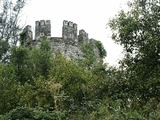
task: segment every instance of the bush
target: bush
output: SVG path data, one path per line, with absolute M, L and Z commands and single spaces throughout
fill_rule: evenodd
M 49 120 L 54 120 L 62 116 L 59 115 L 61 115 L 59 111 L 59 113 L 55 112 L 50 112 L 52 111 L 45 110 L 42 108 L 38 107 L 34 108 L 24 107 L 18 107 L 14 109 L 10 111 L 10 112 L 3 116 L 0 116 L 0 119 L 7 120 L 18 120 L 16 119 L 23 120 L 42 120 L 40 119 Z

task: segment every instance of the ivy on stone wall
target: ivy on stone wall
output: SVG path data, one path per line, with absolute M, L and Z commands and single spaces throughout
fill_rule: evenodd
M 104 47 L 100 41 L 95 40 L 94 42 L 97 48 L 99 49 L 100 55 L 101 58 L 105 58 L 107 53 L 106 54 L 106 49 L 105 51 Z
M 87 61 L 88 59 L 88 62 L 90 65 L 94 63 L 96 60 L 96 56 L 94 52 L 93 45 L 90 43 L 86 43 L 85 45 L 84 43 L 81 47 L 81 51 L 83 52 L 83 56 Z

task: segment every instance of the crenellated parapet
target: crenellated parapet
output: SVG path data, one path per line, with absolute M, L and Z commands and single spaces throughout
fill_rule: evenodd
M 70 21 L 65 20 L 63 21 L 62 34 L 62 38 L 64 39 L 68 39 L 73 40 L 73 41 L 77 39 L 77 24 Z
M 67 44 L 79 44 L 88 43 L 89 41 L 88 37 L 88 33 L 87 33 L 82 29 L 83 30 L 79 30 L 79 35 L 77 35 L 77 24 L 70 21 L 64 20 L 63 22 L 62 33 L 62 37 L 64 41 L 66 41 Z M 35 39 L 33 40 L 38 40 L 51 38 L 51 21 L 49 20 L 39 20 L 41 21 L 36 21 L 35 24 Z M 34 36 L 32 35 L 31 26 L 25 26 L 27 27 L 23 30 L 28 34 L 29 34 L 31 35 L 29 36 Z M 31 38 L 33 37 L 28 37 L 30 38 L 24 39 L 27 40 Z
M 49 20 L 44 21 L 46 20 L 39 20 L 41 21 L 36 21 L 35 24 L 36 24 L 35 27 L 35 40 L 39 40 L 43 38 L 50 37 L 51 37 L 51 21 Z
M 79 30 L 78 41 L 80 44 L 88 43 L 89 42 L 88 33 L 87 33 L 82 29 L 83 30 Z
M 24 28 L 23 35 L 24 35 L 22 41 L 23 39 L 22 43 L 26 46 L 34 46 L 39 47 L 42 39 L 49 41 L 54 55 L 58 50 L 68 58 L 71 56 L 75 57 L 76 58 L 83 58 L 83 54 L 81 50 L 81 46 L 84 44 L 88 43 L 92 43 L 93 48 L 96 55 L 97 56 L 99 55 L 99 51 L 94 43 L 95 40 L 93 39 L 89 39 L 88 37 L 88 33 L 83 30 L 79 30 L 79 34 L 77 37 L 77 24 L 70 21 L 64 20 L 63 22 L 62 33 L 62 37 L 51 37 L 51 21 L 49 20 L 41 20 L 35 22 L 35 38 L 33 41 L 33 35 L 31 26 L 29 26 L 29 25 Z

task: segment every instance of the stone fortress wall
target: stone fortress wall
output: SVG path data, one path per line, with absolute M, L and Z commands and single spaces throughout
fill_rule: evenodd
M 99 51 L 95 44 L 94 43 L 94 39 L 89 39 L 88 37 L 88 33 L 87 33 L 82 29 L 83 30 L 79 30 L 79 34 L 77 36 L 77 24 L 70 21 L 64 20 L 63 22 L 62 33 L 62 37 L 51 37 L 51 21 L 49 20 L 41 20 L 35 22 L 35 39 L 33 39 L 33 35 L 32 28 L 30 25 L 28 25 L 24 28 L 23 33 L 25 33 L 24 39 L 24 43 L 26 46 L 28 45 L 40 47 L 39 46 L 42 39 L 49 41 L 54 54 L 58 51 L 59 51 L 68 58 L 70 58 L 70 56 L 73 56 L 75 58 L 83 58 L 83 54 L 80 48 L 81 48 L 81 45 L 87 43 L 92 43 L 95 55 L 99 58 Z

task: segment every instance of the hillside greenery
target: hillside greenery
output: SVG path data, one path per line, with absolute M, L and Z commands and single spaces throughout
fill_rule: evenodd
M 11 50 L 12 56 L 9 64 L 6 65 L 1 63 L 0 66 L 0 84 L 1 88 L 0 95 L 0 119 L 5 120 L 12 119 L 10 120 L 22 119 L 31 120 L 44 119 L 48 120 L 75 119 L 106 119 L 110 120 L 119 119 L 142 119 L 146 120 L 149 118 L 154 118 L 158 119 L 160 114 L 159 108 L 160 106 L 156 98 L 149 99 L 145 104 L 139 104 L 144 102 L 144 100 L 137 101 L 136 98 L 132 97 L 133 92 L 137 93 L 138 91 L 125 90 L 130 89 L 131 85 L 129 78 L 125 75 L 125 71 L 119 69 L 108 65 L 104 63 L 102 59 L 93 66 L 88 69 L 89 64 L 86 62 L 89 58 L 79 61 L 73 59 L 68 61 L 61 53 L 57 53 L 55 57 L 52 55 L 49 43 L 45 41 L 42 41 L 40 48 L 35 48 L 31 49 L 24 46 L 14 47 Z M 86 47 L 88 48 L 88 44 Z
M 124 58 L 119 62 L 119 66 L 115 67 L 103 62 L 103 58 L 107 55 L 101 42 L 97 41 L 94 43 L 100 51 L 100 57 L 98 61 L 93 51 L 92 44 L 84 44 L 81 49 L 84 54 L 84 58 L 80 60 L 74 59 L 69 60 L 58 51 L 55 56 L 53 56 L 50 45 L 47 41 L 43 40 L 38 48 L 34 47 L 27 47 L 23 45 L 17 46 L 13 46 L 9 49 L 10 57 L 6 63 L 1 60 L 0 65 L 0 120 L 78 120 L 160 120 L 160 78 L 159 74 L 160 70 L 159 57 L 160 53 L 159 30 L 159 22 L 160 10 L 159 1 L 134 0 L 128 3 L 130 9 L 127 13 L 123 10 L 118 13 L 108 24 L 112 31 L 112 39 L 118 44 L 122 45 L 124 49 Z

